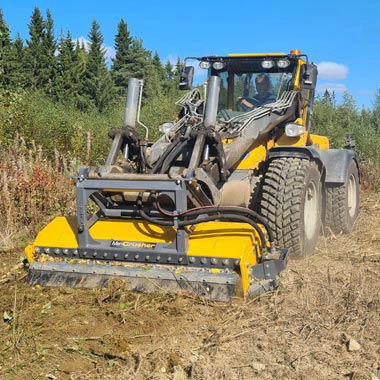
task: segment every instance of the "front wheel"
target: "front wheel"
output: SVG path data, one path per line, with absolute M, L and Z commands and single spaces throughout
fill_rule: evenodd
M 272 160 L 269 165 L 263 179 L 259 203 L 259 212 L 263 215 L 274 234 L 275 242 L 279 248 L 289 248 L 289 254 L 293 256 L 301 256 L 311 254 L 314 250 L 319 236 L 321 225 L 322 195 L 319 169 L 315 162 L 300 158 L 285 157 Z

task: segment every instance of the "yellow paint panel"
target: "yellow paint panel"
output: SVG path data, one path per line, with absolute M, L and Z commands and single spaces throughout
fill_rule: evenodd
M 317 145 L 319 149 L 329 149 L 329 142 L 328 137 L 311 134 L 310 137 L 313 144 Z
M 250 151 L 246 154 L 244 158 L 238 163 L 237 169 L 258 169 L 259 163 L 266 160 L 267 154 L 267 150 L 265 145 L 261 144 L 257 146 L 256 146 Z
M 123 240 L 144 242 L 165 243 L 169 243 L 173 241 L 175 234 L 175 229 L 172 227 L 168 227 L 160 226 L 140 221 L 129 221 L 117 220 L 100 220 L 93 225 L 90 230 L 90 234 L 94 240 Z
M 189 236 L 189 244 L 188 255 L 197 256 L 240 258 L 249 256 L 252 256 L 253 249 L 259 242 L 259 236 L 255 229 L 248 225 L 243 223 L 219 222 L 207 222 L 195 226 L 193 231 Z M 169 243 L 173 241 L 175 235 L 175 231 L 173 227 L 164 227 L 138 221 L 107 220 L 103 221 L 101 220 L 94 224 L 90 230 L 91 236 L 96 240 L 123 240 L 141 242 Z M 25 252 L 29 261 L 33 261 L 34 246 L 65 248 L 71 249 L 78 248 L 78 242 L 76 236 L 77 226 L 75 217 L 57 217 L 39 233 L 32 246 L 28 246 Z M 256 257 L 252 259 L 256 263 Z
M 206 223 L 203 223 L 196 226 L 194 232 L 190 235 L 188 255 L 191 256 L 206 256 L 240 258 L 247 254 L 247 253 L 252 254 L 253 248 L 258 241 L 258 233 L 250 226 L 243 223 L 219 222 L 210 222 Z
M 308 134 L 307 132 L 302 135 L 303 136 L 293 137 L 288 137 L 285 133 L 276 141 L 275 146 L 305 146 L 306 144 Z
M 244 157 L 237 165 L 236 169 L 259 169 L 259 164 L 267 159 L 267 153 L 270 148 L 273 144 L 273 139 L 267 141 L 263 138 L 258 138 L 254 143 L 253 147 L 246 153 Z
M 40 231 L 35 240 L 33 244 L 36 246 L 40 246 L 55 247 L 73 249 L 78 247 L 78 242 L 76 237 L 77 229 L 77 223 L 76 218 L 72 217 L 57 217 Z

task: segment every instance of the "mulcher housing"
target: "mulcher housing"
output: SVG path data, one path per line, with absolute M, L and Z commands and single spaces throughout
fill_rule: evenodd
M 57 217 L 41 231 L 34 242 L 25 249 L 30 266 L 28 281 L 32 284 L 80 287 L 106 286 L 114 278 L 123 278 L 131 289 L 139 291 L 157 291 L 170 290 L 191 292 L 209 299 L 227 301 L 237 294 L 247 297 L 273 289 L 278 285 L 280 272 L 285 269 L 288 254 L 300 255 L 313 252 L 323 220 L 330 229 L 350 232 L 356 220 L 359 204 L 359 174 L 355 152 L 348 150 L 330 150 L 327 137 L 310 134 L 311 117 L 317 74 L 317 67 L 297 50 L 288 54 L 276 53 L 194 58 L 208 71 L 204 99 L 198 88 L 191 89 L 193 68 L 187 65 L 182 74 L 180 88 L 188 91 L 176 104 L 181 108 L 177 120 L 160 126 L 162 137 L 152 144 L 137 132 L 136 123 L 140 124 L 139 117 L 143 81 L 133 78 L 129 81 L 125 120 L 123 127 L 111 129 L 112 145 L 104 166 L 81 168 L 75 179 L 77 202 L 77 216 Z M 272 102 L 242 110 L 242 100 L 251 100 L 255 93 L 253 78 L 265 74 L 271 81 Z M 338 197 L 345 204 L 338 213 L 330 206 Z

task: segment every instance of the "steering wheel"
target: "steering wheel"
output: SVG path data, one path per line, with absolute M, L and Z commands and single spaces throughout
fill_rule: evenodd
M 250 111 L 254 108 L 262 106 L 261 105 L 259 101 L 257 99 L 248 97 L 239 97 L 236 103 L 236 107 L 235 107 L 237 111 L 243 111 L 245 112 Z

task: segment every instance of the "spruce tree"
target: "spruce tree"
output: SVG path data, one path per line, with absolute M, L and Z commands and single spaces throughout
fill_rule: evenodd
M 75 58 L 74 72 L 75 90 L 75 96 L 74 102 L 77 108 L 81 110 L 85 110 L 90 106 L 91 108 L 91 103 L 85 91 L 84 91 L 86 79 L 85 75 L 88 56 L 88 53 L 84 44 L 84 42 L 80 43 L 77 39 L 74 50 Z
M 128 26 L 122 18 L 117 27 L 117 34 L 115 37 L 115 48 L 116 52 L 115 56 L 112 60 L 111 75 L 117 90 L 118 94 L 123 96 L 126 94 L 126 90 L 128 81 L 127 65 L 128 61 L 128 56 L 131 43 L 132 39 L 128 30 Z
M 26 60 L 25 55 L 25 49 L 23 41 L 19 33 L 17 33 L 16 38 L 12 44 L 12 68 L 13 68 L 9 74 L 10 80 L 10 84 L 12 88 L 25 88 L 28 81 L 26 72 L 25 63 Z
M 68 32 L 65 38 L 62 33 L 58 45 L 57 68 L 57 73 L 55 87 L 56 98 L 61 102 L 66 103 L 71 103 L 75 104 L 75 100 L 79 91 L 77 73 L 78 57 L 75 50 L 75 46 L 72 40 L 71 32 Z
M 125 64 L 126 72 L 127 77 L 134 77 L 138 79 L 143 79 L 150 56 L 149 52 L 145 49 L 143 47 L 142 43 L 142 39 L 138 39 L 134 37 L 131 42 L 129 50 L 127 59 Z
M 24 51 L 23 42 L 19 34 L 13 43 L 10 37 L 10 29 L 4 19 L 2 10 L 0 9 L 0 87 L 12 90 L 23 87 L 26 78 L 23 66 L 24 58 Z
M 164 66 L 163 66 L 157 51 L 156 51 L 153 57 L 152 62 L 153 65 L 155 69 L 156 70 L 161 83 L 162 83 L 167 79 L 166 76 L 166 71 Z
M 43 18 L 39 9 L 35 7 L 31 17 L 31 21 L 29 25 L 29 34 L 30 38 L 27 42 L 25 65 L 29 80 L 28 86 L 33 90 L 41 89 L 48 94 L 52 94 L 56 71 L 56 59 L 55 55 L 56 49 L 56 42 L 54 36 L 54 32 L 53 28 L 54 24 L 50 11 L 47 9 L 47 15 L 46 22 Z
M 43 18 L 40 11 L 38 7 L 35 7 L 32 14 L 30 24 L 28 25 L 29 29 L 29 33 L 30 39 L 26 41 L 27 45 L 25 61 L 26 70 L 29 78 L 28 86 L 33 90 L 38 89 L 42 87 L 42 72 L 44 68 L 43 63 L 45 58 L 43 57 L 44 53 L 43 45 L 44 37 L 44 30 L 45 26 Z
M 54 37 L 54 23 L 51 14 L 49 10 L 47 10 L 47 17 L 45 22 L 44 20 L 44 28 L 42 44 L 42 60 L 41 81 L 41 85 L 44 90 L 48 95 L 52 94 L 56 73 L 56 59 L 55 55 L 57 47 L 56 41 Z
M 106 65 L 105 51 L 103 45 L 104 40 L 98 23 L 94 19 L 89 35 L 90 45 L 88 54 L 86 68 L 84 75 L 84 85 L 82 91 L 83 98 L 87 103 L 87 107 L 93 106 L 100 112 L 105 111 L 110 105 L 114 96 L 114 88 L 111 77 Z
M 166 64 L 165 65 L 165 75 L 167 80 L 172 80 L 174 76 L 174 71 L 173 66 L 169 60 L 168 60 Z
M 8 26 L 5 22 L 2 10 L 0 8 L 0 83 L 2 88 L 6 88 L 10 86 L 9 85 L 10 80 L 9 76 L 11 69 L 11 64 L 10 60 L 12 53 L 12 47 L 10 37 L 10 30 Z

